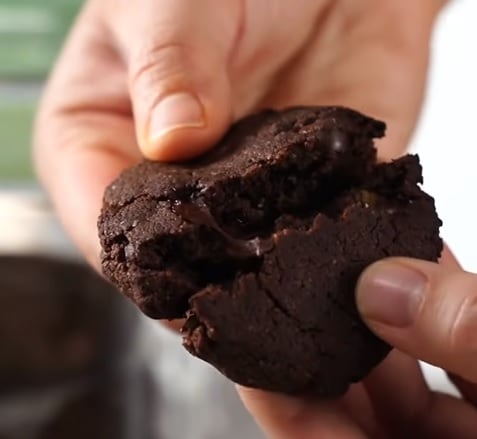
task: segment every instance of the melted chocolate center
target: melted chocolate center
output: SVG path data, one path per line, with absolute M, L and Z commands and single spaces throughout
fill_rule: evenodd
M 189 202 L 178 201 L 174 205 L 173 209 L 175 213 L 179 215 L 186 221 L 192 224 L 206 226 L 217 232 L 227 243 L 227 253 L 232 257 L 238 259 L 248 259 L 252 257 L 261 257 L 265 253 L 269 251 L 273 248 L 273 242 L 271 238 L 267 239 L 257 238 L 246 240 L 235 238 L 225 231 L 217 222 L 206 205 Z

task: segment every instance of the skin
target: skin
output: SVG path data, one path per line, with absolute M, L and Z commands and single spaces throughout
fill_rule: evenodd
M 154 160 L 175 161 L 197 156 L 213 146 L 234 120 L 258 109 L 299 104 L 346 105 L 388 122 L 388 134 L 378 147 L 381 159 L 390 159 L 403 153 L 418 119 L 425 88 L 431 32 L 443 0 L 400 1 L 386 0 L 270 0 L 266 1 L 240 0 L 138 0 L 133 3 L 120 0 L 91 0 L 86 3 L 68 39 L 47 86 L 36 121 L 34 154 L 37 170 L 67 230 L 90 263 L 99 269 L 99 249 L 96 224 L 105 187 L 125 168 L 138 162 L 144 156 Z M 472 338 L 476 328 L 477 276 L 462 272 L 452 255 L 447 250 L 440 265 L 414 260 L 387 260 L 369 268 L 363 275 L 357 288 L 357 305 L 370 328 L 397 348 L 364 382 L 356 384 L 338 401 L 313 401 L 239 388 L 244 404 L 269 438 L 404 438 L 408 437 L 469 439 L 477 437 L 477 388 L 471 383 L 476 380 L 477 349 Z M 370 315 L 365 293 L 384 268 L 402 264 L 420 273 L 427 280 L 413 322 L 397 327 L 383 323 L 376 311 Z M 415 358 L 423 359 L 447 369 L 465 397 L 461 400 L 429 391 Z

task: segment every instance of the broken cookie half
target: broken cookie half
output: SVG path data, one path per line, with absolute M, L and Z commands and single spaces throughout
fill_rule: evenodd
M 161 319 L 187 318 L 182 331 L 185 346 L 188 351 L 210 363 L 232 380 L 243 385 L 293 394 L 312 394 L 324 397 L 335 397 L 345 392 L 350 383 L 361 380 L 389 351 L 390 347 L 374 336 L 361 322 L 355 306 L 354 289 L 360 273 L 371 263 L 388 256 L 405 256 L 437 261 L 442 249 L 439 228 L 441 223 L 435 211 L 434 200 L 420 189 L 422 174 L 417 156 L 406 156 L 390 163 L 377 163 L 374 139 L 384 136 L 385 124 L 349 109 L 338 107 L 302 107 L 259 113 L 237 122 L 213 151 L 194 161 L 180 164 L 164 164 L 146 161 L 124 172 L 106 191 L 99 224 L 103 272 L 150 317 Z

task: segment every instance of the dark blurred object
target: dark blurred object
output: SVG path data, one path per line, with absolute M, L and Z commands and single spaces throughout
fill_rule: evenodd
M 0 439 L 60 438 L 143 439 L 155 437 L 148 428 L 147 414 L 153 405 L 153 386 L 147 378 L 149 372 L 136 348 L 139 318 L 135 308 L 112 287 L 84 264 L 39 256 L 0 256 Z
M 0 395 L 11 389 L 17 391 L 21 389 L 53 384 L 80 376 L 103 373 L 117 367 L 134 334 L 135 312 L 112 287 L 86 266 L 80 264 L 39 257 L 0 256 L 0 364 Z
M 134 307 L 93 272 L 78 262 L 79 255 L 64 232 L 43 192 L 36 187 L 11 185 L 0 189 L 0 439 L 75 439 L 81 435 L 81 439 L 176 439 L 180 438 L 209 439 L 254 439 L 263 438 L 238 398 L 233 385 L 211 367 L 189 355 L 182 347 L 177 335 L 139 314 Z
M 45 426 L 39 439 L 76 439 L 95 438 L 106 439 L 127 438 L 156 439 L 160 438 L 153 431 L 152 420 L 156 417 L 152 410 L 156 408 L 154 385 L 149 369 L 144 368 L 127 379 L 119 380 L 108 380 L 87 391 L 82 393 L 61 407 L 50 423 Z
M 124 408 L 126 404 L 120 392 L 122 388 L 114 389 L 94 389 L 73 399 L 70 403 L 65 404 L 53 418 L 51 423 L 44 428 L 42 434 L 40 435 L 41 439 L 54 439 L 115 438 L 120 437 L 125 428 L 124 424 L 125 418 Z

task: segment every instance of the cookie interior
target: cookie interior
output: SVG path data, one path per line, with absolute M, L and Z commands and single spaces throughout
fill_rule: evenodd
M 328 156 L 307 154 L 299 152 L 287 161 L 273 166 L 263 165 L 245 177 L 224 180 L 205 191 L 194 193 L 182 200 L 147 202 L 150 215 L 159 215 L 165 212 L 181 223 L 173 232 L 153 235 L 136 247 L 123 234 L 116 238 L 114 253 L 119 260 L 142 272 L 139 279 L 149 278 L 141 283 L 141 295 L 136 298 L 143 311 L 151 317 L 170 319 L 184 317 L 189 309 L 189 298 L 211 284 L 228 285 L 245 273 L 259 271 L 265 252 L 273 247 L 274 236 L 285 229 L 304 230 L 311 227 L 322 215 L 339 221 L 349 207 L 358 204 L 376 208 L 394 208 L 409 202 L 417 188 L 415 179 L 420 179 L 420 167 L 416 157 L 409 156 L 392 163 L 380 164 L 358 157 L 359 166 L 349 166 L 347 160 L 339 161 L 333 153 Z M 367 138 L 354 138 L 356 150 L 363 148 L 371 141 Z M 142 294 L 149 288 L 150 294 Z

